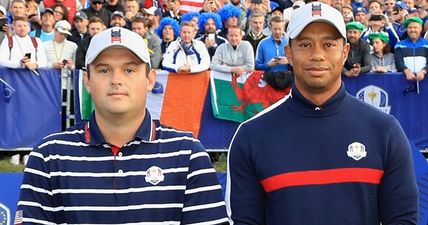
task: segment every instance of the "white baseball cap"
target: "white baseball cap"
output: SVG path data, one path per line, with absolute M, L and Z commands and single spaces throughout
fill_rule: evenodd
M 145 42 L 143 38 L 137 33 L 132 31 L 125 28 L 117 27 L 112 27 L 97 34 L 93 36 L 90 42 L 86 55 L 85 65 L 87 66 L 92 63 L 93 63 L 96 58 L 106 49 L 114 46 L 118 47 L 122 47 L 127 49 L 134 53 L 137 57 L 150 66 L 150 58 L 148 50 Z
M 332 25 L 338 30 L 342 37 L 346 39 L 346 29 L 344 20 L 342 14 L 336 9 L 326 4 L 319 2 L 313 2 L 305 5 L 293 11 L 291 15 L 290 21 L 287 29 L 287 34 L 289 39 L 294 39 L 303 31 L 305 27 L 314 22 L 324 22 Z
M 56 21 L 55 28 L 55 29 L 61 33 L 69 35 L 73 35 L 70 32 L 71 28 L 71 25 L 65 20 L 61 20 L 57 22 Z
M 5 17 L 7 14 L 6 9 L 2 6 L 0 4 L 0 12 L 2 12 Z

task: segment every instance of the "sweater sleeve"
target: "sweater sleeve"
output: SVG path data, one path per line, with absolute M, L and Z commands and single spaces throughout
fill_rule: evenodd
M 198 73 L 209 69 L 211 59 L 207 49 L 204 44 L 200 41 L 195 41 L 195 46 L 196 50 L 200 55 L 201 59 L 200 63 L 195 65 L 191 65 L 190 72 L 193 73 Z
M 398 43 L 395 48 L 394 54 L 397 71 L 402 72 L 407 68 L 405 65 L 403 57 L 403 49 L 400 45 L 400 43 Z
M 257 50 L 256 56 L 255 67 L 258 70 L 263 70 L 265 71 L 270 70 L 266 62 L 265 64 L 265 59 L 264 48 L 263 39 L 259 44 Z
M 267 224 L 265 220 L 265 194 L 257 178 L 254 164 L 253 163 L 255 159 L 251 157 L 251 147 L 247 141 L 251 139 L 245 135 L 245 124 L 239 128 L 230 146 L 228 158 L 228 165 L 226 197 L 226 202 L 228 209 L 228 214 L 235 225 L 245 224 L 262 225 Z
M 250 42 L 244 41 L 246 53 L 245 54 L 245 64 L 243 66 L 247 71 L 251 71 L 254 70 L 255 66 L 254 53 L 252 45 L 249 43 Z
M 364 44 L 364 46 L 362 50 L 363 58 L 363 66 L 361 68 L 361 73 L 367 73 L 371 70 L 371 66 L 370 61 L 371 60 L 370 53 L 370 48 L 369 44 Z
M 223 60 L 225 57 L 223 53 L 226 51 L 226 47 L 227 43 L 222 43 L 217 49 L 212 59 L 210 67 L 211 70 L 226 73 L 230 73 L 231 71 L 231 67 L 226 65 L 222 65 Z
M 392 123 L 390 135 L 387 144 L 387 157 L 385 161 L 384 175 L 383 175 L 379 189 L 379 216 L 383 225 L 414 225 L 418 224 L 418 190 L 416 184 L 410 146 L 404 133 L 395 118 Z

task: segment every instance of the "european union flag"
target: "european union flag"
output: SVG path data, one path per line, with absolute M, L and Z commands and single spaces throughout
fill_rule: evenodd
M 6 103 L 9 103 L 11 99 L 11 98 L 15 92 L 16 90 L 10 85 L 5 81 L 4 80 L 0 78 L 0 82 L 1 84 L 0 88 L 2 85 L 3 87 L 3 96 Z

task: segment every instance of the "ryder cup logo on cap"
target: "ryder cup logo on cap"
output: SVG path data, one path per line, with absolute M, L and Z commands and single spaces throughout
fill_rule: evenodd
M 128 49 L 144 62 L 150 64 L 150 58 L 148 50 L 144 40 L 140 35 L 134 32 L 124 28 L 114 27 L 97 34 L 93 36 L 89 45 L 86 56 L 85 65 L 87 66 L 92 63 L 105 49 L 112 47 L 122 47 Z
M 346 29 L 342 14 L 336 9 L 326 4 L 319 2 L 313 2 L 303 6 L 296 10 L 291 14 L 290 22 L 287 29 L 288 39 L 295 39 L 303 30 L 307 26 L 311 23 L 316 22 L 323 22 L 328 23 L 335 27 L 338 30 L 342 37 L 346 39 Z

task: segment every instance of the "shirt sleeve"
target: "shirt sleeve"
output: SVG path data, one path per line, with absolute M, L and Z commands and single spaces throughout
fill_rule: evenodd
M 195 139 L 192 143 L 192 153 L 190 157 L 184 201 L 183 214 L 181 224 L 228 224 L 229 220 L 227 216 L 225 203 L 223 199 L 222 190 L 217 178 L 216 172 L 212 166 L 207 152 L 205 152 L 204 148 L 199 141 Z
M 251 157 L 251 147 L 249 143 L 249 137 L 245 135 L 245 124 L 239 128 L 233 139 L 229 150 L 228 159 L 228 166 L 226 196 L 226 201 L 228 213 L 234 225 L 246 224 L 261 225 L 267 224 L 265 217 L 265 193 L 257 178 L 256 171 L 253 162 L 255 161 Z
M 379 214 L 382 224 L 389 225 L 414 225 L 418 224 L 418 191 L 415 178 L 410 146 L 404 133 L 396 119 L 394 119 L 387 145 L 388 152 L 387 153 L 386 164 L 378 193 L 379 193 Z
M 54 224 L 56 223 L 52 196 L 51 183 L 47 159 L 37 147 L 30 153 L 28 162 L 24 172 L 23 181 L 20 190 L 20 194 L 17 208 L 17 212 L 21 211 L 23 224 Z

